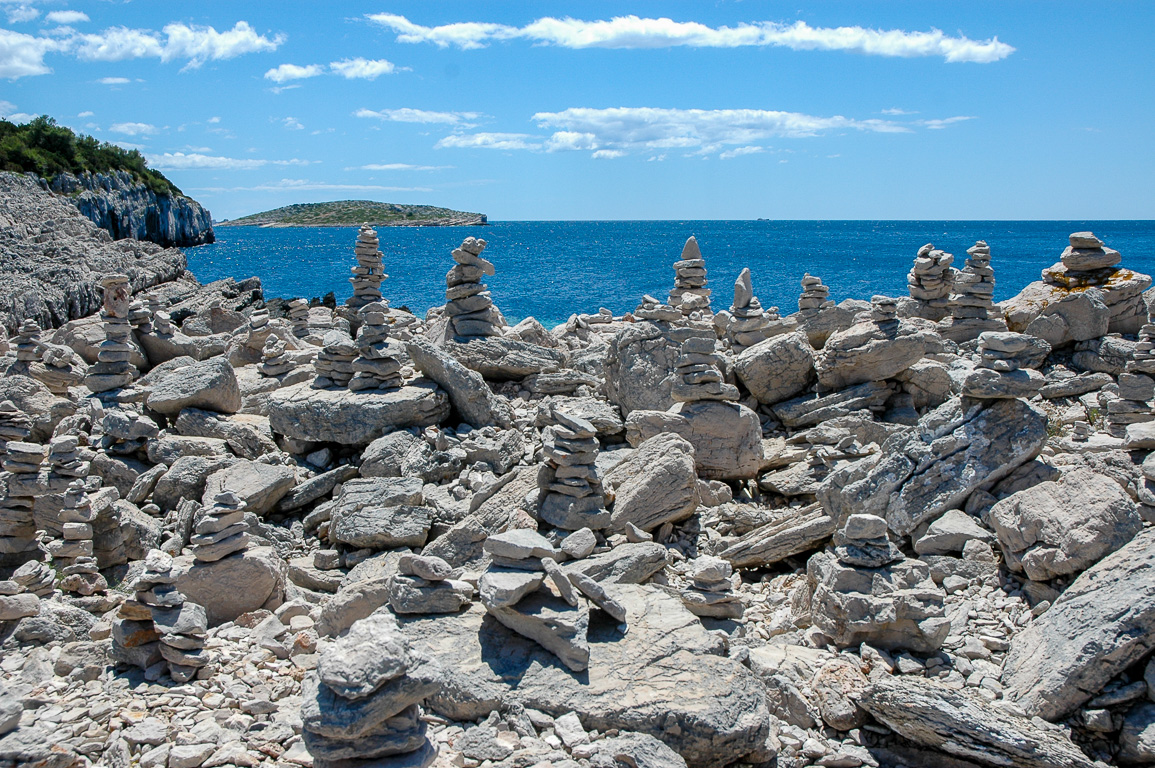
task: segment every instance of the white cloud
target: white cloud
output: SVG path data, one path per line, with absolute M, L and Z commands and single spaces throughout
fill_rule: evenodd
M 67 25 L 90 21 L 89 17 L 83 12 L 72 10 L 51 11 L 46 15 L 45 20 L 50 23 L 63 25 Z
M 98 80 L 98 83 L 106 85 L 122 85 L 131 82 L 128 78 L 120 77 L 105 77 Z
M 90 111 L 83 111 L 76 116 L 79 118 L 90 117 L 94 115 L 94 112 Z
M 44 62 L 44 57 L 48 52 L 59 50 L 60 42 L 44 37 L 38 37 L 0 28 L 0 78 L 16 79 L 21 77 L 48 74 L 52 71 Z
M 118 61 L 135 58 L 153 57 L 158 58 L 163 55 L 164 47 L 153 31 L 134 29 L 121 26 L 107 29 L 97 34 L 78 35 L 73 40 L 78 58 L 91 61 Z
M 19 23 L 31 21 L 37 18 L 41 12 L 37 9 L 27 5 L 19 5 L 8 11 L 7 18 L 10 23 Z
M 353 184 L 340 184 L 297 179 L 282 179 L 278 182 L 274 182 L 248 187 L 239 187 L 223 188 L 219 187 L 199 188 L 194 191 L 203 192 L 272 191 L 377 191 L 400 192 L 432 192 L 432 188 L 424 187 L 405 187 Z
M 950 125 L 960 122 L 976 119 L 974 116 L 955 116 L 950 118 L 940 119 L 917 120 L 917 124 L 931 130 L 937 130 L 942 129 Z
M 24 123 L 34 118 L 34 116 L 26 113 L 18 112 L 16 105 L 8 101 L 0 100 L 0 117 L 13 123 Z
M 445 137 L 436 143 L 435 148 L 479 148 L 505 150 L 538 150 L 542 148 L 542 139 L 525 134 L 515 133 L 490 133 L 484 132 L 470 135 L 453 135 Z
M 391 171 L 433 171 L 451 169 L 455 166 L 445 165 L 437 166 L 408 164 L 404 163 L 389 163 L 387 164 L 369 164 L 356 167 L 345 168 L 348 170 Z
M 115 27 L 93 34 L 76 34 L 71 39 L 77 56 L 83 60 L 116 61 L 135 58 L 158 58 L 162 61 L 188 60 L 187 67 L 195 68 L 210 60 L 226 60 L 248 53 L 276 50 L 284 41 L 284 36 L 279 34 L 270 38 L 259 34 L 245 21 L 238 21 L 232 29 L 219 32 L 212 26 L 199 26 L 176 23 L 166 25 L 160 34 L 152 30 Z
M 384 59 L 376 60 L 369 60 L 362 58 L 354 58 L 330 63 L 330 71 L 347 79 L 362 79 L 373 80 L 382 75 L 394 73 L 397 69 L 394 64 Z
M 315 77 L 324 73 L 324 69 L 319 65 L 312 65 L 302 66 L 286 63 L 265 72 L 264 78 L 277 83 L 281 83 L 294 80 Z
M 765 147 L 754 145 L 749 145 L 735 148 L 731 150 L 724 151 L 719 154 L 719 159 L 730 159 L 741 156 L 761 153 L 765 151 Z
M 212 156 L 196 152 L 185 153 L 181 152 L 174 152 L 148 156 L 149 166 L 159 170 L 251 170 L 271 165 L 286 166 L 309 165 L 311 161 L 295 159 L 285 160 L 270 160 L 250 158 L 232 158 L 220 156 Z
M 795 50 L 837 50 L 891 57 L 941 56 L 948 62 L 992 62 L 1008 57 L 1015 49 L 994 37 L 977 42 L 964 36 L 950 37 L 935 28 L 925 32 L 868 29 L 860 26 L 842 27 L 811 27 L 803 21 L 786 24 L 766 21 L 713 28 L 696 22 L 677 22 L 667 18 L 640 18 L 632 15 L 597 21 L 544 17 L 522 27 L 488 23 L 468 22 L 429 27 L 416 24 L 402 16 L 382 13 L 369 15 L 369 19 L 396 32 L 398 43 L 431 43 L 440 47 L 480 48 L 493 41 L 524 39 L 540 44 L 576 49 L 593 48 L 643 49 L 681 46 L 716 48 L 755 46 L 785 47 Z
M 594 159 L 615 159 L 626 155 L 626 152 L 619 150 L 600 150 L 593 152 L 592 157 Z
M 295 118 L 293 117 L 286 117 L 282 119 L 282 123 L 285 128 L 291 130 L 300 130 L 304 129 L 304 125 Z
M 909 111 L 899 108 L 890 108 L 881 110 L 880 114 L 891 116 L 900 116 L 918 114 L 916 111 Z
M 125 122 L 114 124 L 110 126 L 109 130 L 116 133 L 120 133 L 131 136 L 136 136 L 151 135 L 156 133 L 158 129 L 154 125 L 138 122 Z
M 483 115 L 479 112 L 449 112 L 431 111 L 409 108 L 388 109 L 376 111 L 363 108 L 352 113 L 359 118 L 372 118 L 385 121 L 415 123 L 460 125 L 465 126 L 467 121 L 475 120 Z
M 210 124 L 219 124 L 222 119 L 218 116 L 213 116 L 206 121 Z

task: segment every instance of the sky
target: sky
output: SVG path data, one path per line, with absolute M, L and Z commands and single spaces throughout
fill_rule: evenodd
M 1147 2 L 693 2 L 317 2 L 0 0 L 0 116 L 19 122 L 44 113 L 75 130 L 136 149 L 220 221 L 292 203 L 355 199 L 434 205 L 485 213 L 493 220 L 708 219 L 1155 219 L 1155 3 Z

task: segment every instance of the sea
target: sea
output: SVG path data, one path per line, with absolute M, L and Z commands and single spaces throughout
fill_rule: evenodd
M 453 264 L 449 252 L 469 235 L 487 240 L 484 256 L 495 264 L 496 275 L 487 279 L 495 303 L 511 323 L 532 315 L 549 328 L 566 321 L 573 313 L 595 313 L 604 306 L 617 315 L 635 308 L 645 293 L 664 301 L 674 279 L 672 267 L 689 235 L 696 236 L 706 264 L 715 309 L 731 306 L 733 284 L 743 268 L 751 269 L 754 290 L 764 307 L 778 306 L 783 314 L 796 311 L 801 279 L 807 273 L 821 277 L 835 300 L 908 295 L 906 278 L 918 249 L 927 242 L 955 255 L 955 266 L 963 268 L 967 249 L 980 239 L 989 243 L 995 275 L 995 301 L 1009 299 L 1058 260 L 1071 232 L 1090 230 L 1122 255 L 1123 267 L 1155 275 L 1155 221 L 644 221 L 499 221 L 476 227 L 378 227 L 387 278 L 382 294 L 395 307 L 405 307 L 422 316 L 428 308 L 444 304 L 445 273 Z M 349 279 L 357 227 L 280 228 L 217 227 L 215 243 L 186 249 L 189 267 L 200 281 L 260 276 L 266 298 L 322 297 L 332 291 L 339 303 L 351 295 Z

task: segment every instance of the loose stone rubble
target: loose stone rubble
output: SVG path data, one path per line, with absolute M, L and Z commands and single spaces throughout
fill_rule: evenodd
M 475 237 L 454 251 L 445 304 L 420 318 L 383 301 L 381 255 L 372 229 L 360 230 L 349 302 L 262 301 L 258 284 L 106 276 L 103 312 L 55 330 L 16 316 L 0 369 L 0 765 L 321 768 L 374 765 L 396 768 L 716 768 L 724 766 L 1078 766 L 1155 763 L 1155 567 L 1155 418 L 1155 326 L 1146 315 L 1148 277 L 1131 271 L 1090 233 L 1073 233 L 1044 305 L 1028 310 L 1022 296 L 995 306 L 989 248 L 979 242 L 959 272 L 947 252 L 924 245 L 908 278 L 910 296 L 833 301 L 819 277 L 804 276 L 798 312 L 783 316 L 757 302 L 749 269 L 737 276 L 732 307 L 713 316 L 704 260 L 693 237 L 686 242 L 667 304 L 646 295 L 632 313 L 578 315 L 552 331 L 531 318 L 509 327 L 481 279 L 495 271 Z

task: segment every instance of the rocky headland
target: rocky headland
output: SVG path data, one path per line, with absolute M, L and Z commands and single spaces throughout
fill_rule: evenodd
M 111 237 L 23 176 L 0 175 L 0 226 L 7 330 L 0 357 L 0 765 L 52 766 L 407 768 L 644 768 L 925 766 L 1046 768 L 1155 763 L 1155 348 L 1151 282 L 1090 232 L 1072 233 L 1053 267 L 1009 302 L 992 302 L 999 254 L 976 242 L 961 267 L 944 250 L 913 244 L 909 296 L 832 301 L 819 275 L 801 275 L 797 312 L 761 306 L 750 271 L 718 280 L 693 237 L 683 246 L 665 300 L 645 295 L 632 313 L 576 315 L 552 330 L 530 318 L 510 326 L 484 283 L 500 266 L 472 236 L 446 257 L 446 302 L 420 318 L 388 304 L 388 258 L 370 225 L 349 239 L 352 298 L 337 308 L 263 300 L 258 279 L 198 285 L 175 250 Z

